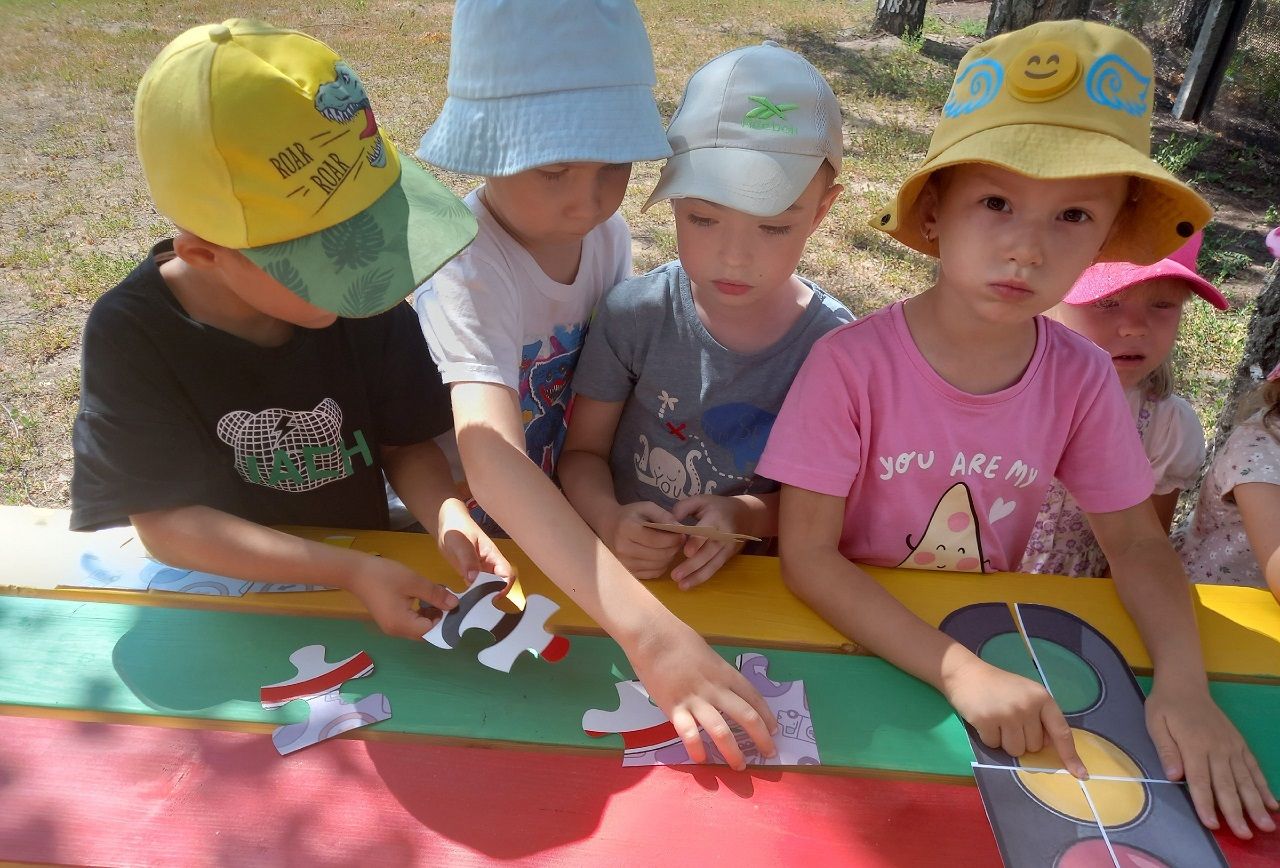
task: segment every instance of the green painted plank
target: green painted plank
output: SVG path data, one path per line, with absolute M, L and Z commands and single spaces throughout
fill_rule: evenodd
M 629 678 L 631 670 L 619 648 L 609 639 L 578 636 L 565 660 L 551 665 L 524 655 L 509 675 L 489 670 L 475 661 L 475 652 L 491 640 L 481 634 L 468 634 L 464 646 L 452 652 L 383 636 L 365 622 L 0 596 L 0 704 L 272 723 L 300 719 L 306 708 L 297 702 L 280 710 L 263 710 L 258 703 L 258 687 L 294 676 L 288 655 L 305 644 L 326 644 L 330 661 L 366 649 L 377 663 L 373 675 L 349 682 L 343 693 L 353 698 L 381 691 L 390 698 L 395 716 L 377 727 L 398 732 L 620 751 L 620 738 L 590 739 L 580 730 L 581 715 L 588 707 L 616 708 L 615 672 Z M 939 693 L 876 658 L 771 649 L 771 676 L 776 680 L 804 679 L 826 764 L 967 777 L 971 755 L 963 729 Z M 1250 741 L 1270 779 L 1280 780 L 1280 743 L 1265 731 L 1280 715 L 1280 686 L 1215 682 L 1213 692 Z M 729 660 L 746 648 L 715 646 Z
M 343 692 L 352 698 L 383 691 L 393 704 L 393 718 L 378 727 L 406 733 L 582 747 L 621 752 L 621 737 L 590 738 L 581 731 L 582 712 L 592 707 L 616 708 L 615 672 L 631 677 L 630 667 L 617 645 L 605 638 L 574 636 L 569 656 L 554 665 L 523 655 L 509 675 L 481 667 L 474 654 L 492 640 L 481 632 L 468 633 L 463 646 L 450 652 L 381 635 L 365 622 L 0 596 L 0 704 L 274 723 L 305 717 L 305 706 L 295 703 L 282 710 L 263 710 L 258 703 L 258 687 L 294 676 L 288 655 L 306 644 L 324 644 L 332 661 L 366 649 L 376 663 L 374 674 L 348 683 Z M 875 658 L 767 649 L 774 680 L 805 679 L 826 764 L 960 776 L 968 775 L 971 755 L 962 727 L 937 692 Z M 716 646 L 729 661 L 746 648 Z

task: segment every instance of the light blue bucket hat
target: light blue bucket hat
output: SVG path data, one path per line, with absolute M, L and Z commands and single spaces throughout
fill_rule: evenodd
M 481 176 L 508 176 L 540 165 L 579 161 L 618 163 L 663 159 L 672 155 L 652 92 L 656 82 L 651 49 L 644 26 L 633 0 L 459 0 L 454 13 L 447 97 L 442 112 L 423 137 L 417 155 L 426 162 L 450 171 Z

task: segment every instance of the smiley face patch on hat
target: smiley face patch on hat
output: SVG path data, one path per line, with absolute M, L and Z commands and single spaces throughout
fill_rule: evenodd
M 1064 179 L 1124 175 L 1134 178 L 1134 194 L 1099 256 L 1100 261 L 1156 262 L 1180 246 L 1212 216 L 1208 204 L 1190 188 L 1150 159 L 1153 67 L 1150 51 L 1127 32 L 1090 21 L 1049 21 L 995 37 L 972 48 L 961 61 L 923 164 L 905 180 L 890 207 L 878 212 L 870 224 L 920 252 L 938 256 L 937 239 L 926 238 L 917 204 L 920 194 L 933 171 L 970 162 L 992 165 L 1036 179 Z

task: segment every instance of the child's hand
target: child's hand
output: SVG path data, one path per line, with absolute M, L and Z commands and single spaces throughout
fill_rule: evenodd
M 457 598 L 445 588 L 428 580 L 393 559 L 368 556 L 359 571 L 351 577 L 348 587 L 361 601 L 385 634 L 411 639 L 419 639 L 434 626 L 435 621 L 423 615 L 419 610 L 420 602 L 443 612 L 457 606 Z
M 682 590 L 687 590 L 706 581 L 730 558 L 742 549 L 743 541 L 717 541 L 701 537 L 689 536 L 684 546 L 685 561 L 673 570 L 671 576 Z M 739 533 L 740 504 L 735 498 L 701 493 L 679 501 L 672 510 L 672 515 L 682 524 L 687 517 L 694 516 L 698 526 L 712 527 L 727 533 Z
M 1185 778 L 1199 818 L 1211 830 L 1219 827 L 1214 805 L 1237 837 L 1247 839 L 1254 837 L 1245 813 L 1259 830 L 1274 832 L 1277 826 L 1269 813 L 1280 808 L 1257 762 L 1236 728 L 1214 702 L 1204 686 L 1171 686 L 1158 678 L 1146 704 L 1147 726 L 1164 766 L 1165 774 L 1172 780 Z
M 630 573 L 640 579 L 652 579 L 663 576 L 684 540 L 684 535 L 644 527 L 644 522 L 675 523 L 674 515 L 658 505 L 644 500 L 620 507 L 604 541 Z
M 998 748 L 1015 757 L 1044 749 L 1046 735 L 1068 771 L 1077 778 L 1086 779 L 1087 771 L 1076 750 L 1070 727 L 1061 711 L 1044 686 L 1021 676 L 1010 673 L 974 658 L 971 663 L 956 671 L 946 682 L 944 694 L 960 716 L 973 726 L 983 743 L 994 749 Z
M 636 647 L 625 649 L 636 674 L 654 702 L 669 717 L 691 758 L 698 763 L 706 761 L 705 747 L 699 734 L 699 726 L 705 731 L 732 768 L 742 770 L 746 765 L 742 751 L 725 717 L 732 719 L 745 731 L 763 756 L 773 756 L 776 752 L 771 735 L 777 728 L 777 721 L 764 700 L 743 675 L 712 650 L 697 633 L 671 616 L 642 637 Z
M 489 537 L 475 522 L 465 504 L 457 498 L 451 498 L 442 502 L 437 520 L 436 540 L 440 552 L 469 585 L 473 583 L 480 572 L 488 572 L 509 580 L 515 575 L 515 570 Z

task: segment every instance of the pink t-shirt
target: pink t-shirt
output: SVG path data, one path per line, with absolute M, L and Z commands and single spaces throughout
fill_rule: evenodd
M 847 499 L 839 550 L 849 559 L 878 565 L 973 572 L 1017 569 L 1050 481 L 1057 476 L 1086 512 L 1110 512 L 1131 507 L 1151 496 L 1152 472 L 1109 356 L 1091 342 L 1052 320 L 1036 317 L 1037 343 L 1031 360 L 1020 381 L 997 393 L 975 396 L 952 387 L 933 370 L 914 344 L 900 302 L 831 332 L 815 344 L 782 406 L 756 473 L 792 486 Z

